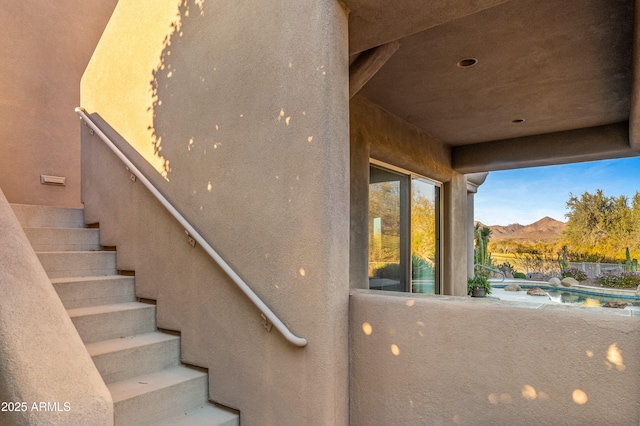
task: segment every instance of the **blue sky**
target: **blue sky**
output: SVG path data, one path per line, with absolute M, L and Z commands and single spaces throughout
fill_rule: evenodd
M 640 188 L 640 157 L 623 159 L 598 161 L 558 166 L 551 166 L 491 172 L 475 196 L 475 219 L 486 225 L 507 225 L 515 223 L 527 225 L 547 216 L 565 222 L 566 204 L 571 194 L 578 196 L 585 192 L 595 193 L 596 189 L 602 189 L 606 196 L 619 196 L 623 194 L 631 198 Z

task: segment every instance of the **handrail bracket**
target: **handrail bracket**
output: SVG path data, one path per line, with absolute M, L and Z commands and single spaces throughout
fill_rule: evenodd
M 271 331 L 273 324 L 269 321 L 265 315 L 266 314 L 261 313 L 262 320 L 262 324 L 267 331 L 270 332 L 272 332 Z
M 190 235 L 189 231 L 185 229 L 184 231 L 187 237 L 187 240 L 189 244 L 193 247 L 197 246 L 196 245 L 196 240 Z

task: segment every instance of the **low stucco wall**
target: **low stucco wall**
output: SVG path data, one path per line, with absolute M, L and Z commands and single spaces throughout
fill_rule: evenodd
M 637 425 L 640 411 L 640 316 L 621 316 L 620 312 L 548 305 L 541 309 L 526 308 L 531 305 L 484 299 L 384 293 L 359 290 L 352 292 L 350 306 L 351 372 L 351 424 L 373 426 L 394 424 L 419 425 L 598 425 L 602 424 Z
M 113 403 L 109 392 L 39 261 L 2 191 L 0 191 L 0 392 L 0 425 L 113 425 Z M 19 403 L 17 411 L 14 405 L 6 407 L 4 403 Z

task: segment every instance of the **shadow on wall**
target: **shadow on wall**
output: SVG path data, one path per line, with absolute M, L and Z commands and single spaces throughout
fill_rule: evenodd
M 328 74 L 321 55 L 315 57 L 288 50 L 292 32 L 291 25 L 274 5 L 261 4 L 239 9 L 230 2 L 213 2 L 205 0 L 182 0 L 164 42 L 161 56 L 150 83 L 153 123 L 148 129 L 155 154 L 162 159 L 161 175 L 170 182 L 171 192 L 168 196 L 187 218 L 203 217 L 219 244 L 221 253 L 233 267 L 250 255 L 259 258 L 268 265 L 289 264 L 290 278 L 297 281 L 305 276 L 299 271 L 308 271 L 309 242 L 319 241 L 322 230 L 312 215 L 302 215 L 301 209 L 321 211 L 324 206 L 318 204 L 317 183 L 324 179 L 315 165 L 323 154 L 320 137 L 315 134 L 320 118 L 317 104 L 309 105 L 309 93 L 300 93 L 300 86 L 323 87 Z M 274 239 L 274 234 L 289 244 L 288 248 L 299 260 L 292 259 Z M 265 36 L 264 21 L 279 29 Z M 281 278 L 273 278 L 272 288 L 283 289 Z M 204 230 L 204 236 L 213 242 L 211 231 Z M 232 247 L 223 242 L 236 240 Z M 252 237 L 237 241 L 244 234 Z
M 215 191 L 216 183 L 232 177 L 237 171 L 234 166 L 238 152 L 228 148 L 235 144 L 254 145 L 253 149 L 241 152 L 256 157 L 246 159 L 245 163 L 254 164 L 263 158 L 261 151 L 266 145 L 281 142 L 290 135 L 277 127 L 292 127 L 305 124 L 307 113 L 298 106 L 288 108 L 277 104 L 275 98 L 265 110 L 264 94 L 287 92 L 280 76 L 285 72 L 300 75 L 291 61 L 283 63 L 269 54 L 266 42 L 261 40 L 260 29 L 255 28 L 256 16 L 260 11 L 246 11 L 248 23 L 240 24 L 247 28 L 233 33 L 215 31 L 215 43 L 210 28 L 220 27 L 230 11 L 225 9 L 227 5 L 210 3 L 205 0 L 183 0 L 171 26 L 171 32 L 164 39 L 160 61 L 150 82 L 154 103 L 147 109 L 153 113 L 153 125 L 148 128 L 151 133 L 154 153 L 163 159 L 161 173 L 169 182 L 195 170 L 208 169 L 208 176 L 198 176 L 198 181 L 188 182 L 194 195 Z M 300 172 L 289 178 L 289 193 L 301 178 L 305 156 L 301 155 Z M 242 44 L 255 44 L 263 54 L 259 58 L 253 53 L 245 53 Z M 278 163 L 271 163 L 272 179 L 285 179 L 284 173 L 278 173 Z M 309 131 L 297 142 L 314 143 L 313 131 Z M 246 88 L 249 84 L 261 90 L 248 96 Z M 327 75 L 323 65 L 314 68 L 317 75 Z M 249 35 L 238 41 L 239 32 Z M 301 146 L 301 153 L 308 147 Z M 266 48 L 259 48 L 263 42 Z
M 154 79 L 150 80 L 153 103 L 146 111 L 153 111 L 153 126 L 149 126 L 148 130 L 152 131 L 152 143 L 154 150 L 154 154 L 164 159 L 162 166 L 161 173 L 165 179 L 170 180 L 168 176 L 171 170 L 170 162 L 165 156 L 167 152 L 162 152 L 163 135 L 157 129 L 162 127 L 162 119 L 158 117 L 163 111 L 163 98 L 168 95 L 169 99 L 175 95 L 170 88 L 171 79 L 174 75 L 175 67 L 171 65 L 172 42 L 178 46 L 184 34 L 182 30 L 183 22 L 191 13 L 191 8 L 188 0 L 184 0 L 180 5 L 175 19 L 171 24 L 171 32 L 164 37 L 163 44 L 163 48 L 158 66 L 152 73 Z M 199 9 L 200 17 L 204 14 L 203 6 L 204 0 L 198 0 L 195 4 Z M 193 136 L 190 140 L 189 151 L 194 141 Z M 182 73 L 183 77 L 187 73 Z M 164 110 L 166 112 L 166 104 Z M 183 84 L 180 86 L 187 86 Z

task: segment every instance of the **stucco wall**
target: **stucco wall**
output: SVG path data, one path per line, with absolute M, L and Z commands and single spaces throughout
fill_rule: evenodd
M 74 207 L 80 206 L 80 144 L 76 117 L 72 110 L 79 104 L 80 79 L 117 0 L 65 0 L 53 1 L 26 0 L 3 2 L 0 17 L 0 56 L 3 62 L 3 76 L 0 83 L 0 184 L 9 202 Z M 67 185 L 63 187 L 39 184 L 41 174 L 67 177 Z
M 0 425 L 113 425 L 113 405 L 111 396 L 68 315 L 4 195 L 0 189 L 0 393 Z
M 640 316 L 620 316 L 617 310 L 553 306 L 536 309 L 510 302 L 424 295 L 396 295 L 361 290 L 352 293 L 350 306 L 351 374 L 351 424 L 372 426 L 393 424 L 448 425 L 636 425 L 640 416 Z
M 266 333 L 258 311 L 199 247 L 188 246 L 183 230 L 138 183 L 132 183 L 123 166 L 83 129 L 83 197 L 87 222 L 100 222 L 102 244 L 118 246 L 118 268 L 135 270 L 137 296 L 158 300 L 158 327 L 181 331 L 183 361 L 209 369 L 210 399 L 240 410 L 242 424 L 310 425 L 346 424 L 348 420 L 348 289 L 349 181 L 347 15 L 337 1 L 298 2 L 121 0 L 82 80 L 82 106 L 108 121 L 132 146 L 119 142 L 164 193 L 295 334 L 308 339 L 308 346 L 302 349 L 290 345 L 274 330 Z
M 467 193 L 466 178 L 452 169 L 450 163 L 450 149 L 440 141 L 380 108 L 364 98 L 356 96 L 350 101 L 350 118 L 351 152 L 350 156 L 351 194 L 350 284 L 352 288 L 368 288 L 368 191 L 370 159 L 378 160 L 424 176 L 442 183 L 443 223 L 442 230 L 443 244 L 442 249 L 443 265 L 441 279 L 441 284 L 445 294 L 458 295 L 466 294 L 467 242 L 466 216 L 467 208 Z

